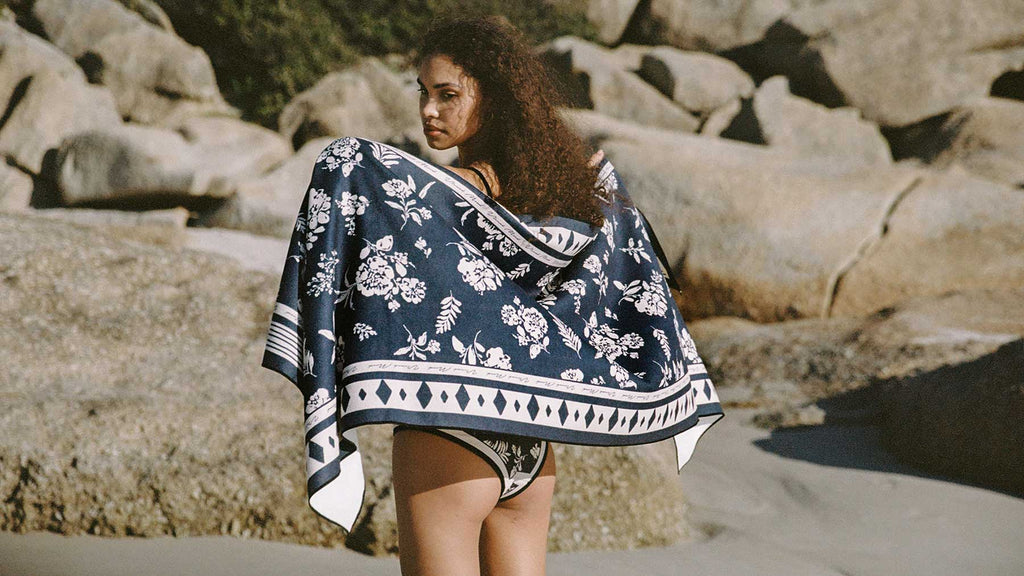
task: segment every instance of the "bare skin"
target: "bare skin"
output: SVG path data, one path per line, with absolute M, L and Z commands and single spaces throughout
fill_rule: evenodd
M 403 428 L 395 431 L 392 466 L 399 533 L 400 564 L 403 576 L 543 576 L 546 566 L 547 537 L 556 470 L 555 458 L 551 445 L 538 477 L 523 492 L 500 503 L 501 482 L 493 469 L 478 455 L 451 440 L 423 431 Z M 438 150 L 458 146 L 460 167 L 448 167 L 482 190 L 486 188 L 478 175 L 467 167 L 472 166 L 482 170 L 495 198 L 501 195 L 500 184 L 489 161 L 478 153 L 480 91 L 478 82 L 446 56 L 438 55 L 425 60 L 419 69 L 420 113 L 428 145 Z M 595 164 L 604 156 L 600 150 L 590 161 Z
M 539 475 L 525 491 L 500 503 L 501 484 L 493 469 L 480 457 L 461 445 L 431 433 L 413 429 L 398 429 L 394 438 L 392 467 L 398 521 L 400 561 L 403 576 L 513 576 L 539 576 L 545 574 L 547 539 L 551 503 L 555 482 L 555 458 L 549 442 L 548 453 Z

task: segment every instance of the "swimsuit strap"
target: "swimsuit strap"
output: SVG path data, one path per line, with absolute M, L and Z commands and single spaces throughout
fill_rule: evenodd
M 644 214 L 640 211 L 639 207 L 636 207 L 637 211 L 641 216 L 649 234 L 651 242 L 660 261 L 665 269 L 668 284 L 672 288 L 680 292 L 679 286 L 676 280 L 660 243 L 652 227 Z
M 468 168 L 476 173 L 480 177 L 484 184 L 486 191 L 488 197 L 493 198 L 493 194 L 492 193 L 489 185 L 486 179 L 481 171 L 474 167 L 470 166 Z

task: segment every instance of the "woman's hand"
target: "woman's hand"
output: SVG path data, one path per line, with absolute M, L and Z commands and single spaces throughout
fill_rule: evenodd
M 593 166 L 597 166 L 604 157 L 604 153 L 603 149 L 599 149 L 590 159 L 587 164 L 593 167 Z

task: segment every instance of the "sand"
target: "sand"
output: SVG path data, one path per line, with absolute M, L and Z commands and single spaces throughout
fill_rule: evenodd
M 550 554 L 547 574 L 600 576 L 613 574 L 733 576 L 898 576 L 1019 576 L 1024 574 L 1024 498 L 932 476 L 900 464 L 878 446 L 876 429 L 870 426 L 825 426 L 769 431 L 744 424 L 750 413 L 734 408 L 705 435 L 680 478 L 692 502 L 691 519 L 707 531 L 707 539 L 664 548 L 623 551 Z M 399 575 L 397 559 L 367 557 L 354 552 L 224 537 L 170 538 L 136 538 L 66 537 L 50 533 L 0 534 L 0 576 L 98 575 L 270 575 L 297 573 Z

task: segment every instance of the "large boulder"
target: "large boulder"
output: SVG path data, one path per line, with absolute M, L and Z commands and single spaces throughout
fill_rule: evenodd
M 861 160 L 866 165 L 885 165 L 893 163 L 888 143 L 881 133 L 877 125 L 862 119 L 858 110 L 848 107 L 832 109 L 790 94 L 788 79 L 777 75 L 762 82 L 753 95 L 751 106 L 761 141 L 771 146 L 791 150 L 795 155 L 814 156 L 832 155 Z
M 699 120 L 684 110 L 654 87 L 632 72 L 617 65 L 621 60 L 614 57 L 612 51 L 598 45 L 570 36 L 563 36 L 537 48 L 537 52 L 568 89 L 572 105 L 641 124 L 687 132 L 695 132 L 699 126 Z
M 848 105 L 860 109 L 866 118 L 886 127 L 906 126 L 946 111 L 971 97 L 987 95 L 994 80 L 1009 71 L 1024 72 L 1024 3 L 1013 0 L 874 0 L 869 2 L 816 1 L 783 17 L 766 36 L 764 44 L 749 54 L 768 74 L 781 73 L 791 78 L 794 92 L 830 106 Z
M 332 547 L 345 546 L 378 555 L 396 551 L 393 499 L 390 490 L 390 426 L 359 429 L 368 481 L 363 513 L 350 535 L 310 511 L 306 498 L 301 427 L 301 396 L 285 378 L 259 366 L 279 276 L 244 269 L 230 259 L 148 242 L 121 227 L 111 232 L 29 213 L 15 216 L 0 213 L 0 243 L 6 247 L 0 270 L 0 314 L 16 320 L 0 324 L 0 393 L 8 400 L 0 416 L 0 488 L 6 499 L 0 510 L 0 530 L 129 536 L 192 536 L 222 534 Z M 686 506 L 675 472 L 672 447 L 664 443 L 655 446 L 616 448 L 557 447 L 559 478 L 550 534 L 553 550 L 669 544 L 687 535 Z
M 65 138 L 76 133 L 94 129 L 101 129 L 121 125 L 121 119 L 113 97 L 107 88 L 87 83 L 77 78 L 65 76 L 56 71 L 44 70 L 32 76 L 24 84 L 24 92 L 13 109 L 9 108 L 6 120 L 0 128 L 0 153 L 8 157 L 19 166 L 35 174 L 42 172 L 44 156 L 50 151 L 56 149 Z
M 56 156 L 56 179 L 65 204 L 124 205 L 151 207 L 167 204 L 187 204 L 201 208 L 210 205 L 209 198 L 227 197 L 232 194 L 238 181 L 258 175 L 288 156 L 290 149 L 284 141 L 272 131 L 232 119 L 194 118 L 179 127 L 178 131 L 129 123 L 115 128 L 80 132 L 63 140 Z
M 586 19 L 593 24 L 597 30 L 597 35 L 600 42 L 607 45 L 617 44 L 626 28 L 640 0 L 587 0 L 586 5 Z
M 452 161 L 454 150 L 439 152 L 428 147 L 423 133 L 418 111 L 418 95 L 415 81 L 416 71 L 398 70 L 376 57 L 365 57 L 353 66 L 325 76 L 312 87 L 296 96 L 284 107 L 278 119 L 278 128 L 281 134 L 290 141 L 295 149 L 299 149 L 311 139 L 351 134 L 392 144 L 433 161 Z
M 1001 290 L 968 290 L 912 298 L 864 317 L 812 318 L 760 324 L 733 317 L 718 317 L 692 321 L 687 324 L 716 380 L 725 407 L 756 408 L 755 422 L 769 427 L 849 421 L 879 422 L 883 414 L 879 381 L 899 381 L 920 373 L 977 359 L 1024 335 L 1024 287 Z
M 6 110 L 11 104 L 10 100 L 15 96 L 15 92 L 26 79 L 43 71 L 51 71 L 63 77 L 83 82 L 87 81 L 85 75 L 72 59 L 51 44 L 28 32 L 11 22 L 0 20 L 0 102 Z
M 732 61 L 710 54 L 692 51 L 684 51 L 668 46 L 659 46 L 647 52 L 642 58 L 639 75 L 687 110 L 703 117 L 718 109 L 742 98 L 750 97 L 754 89 L 754 81 Z
M 0 210 L 7 211 L 17 211 L 27 209 L 31 203 L 33 187 L 33 179 L 28 173 L 6 164 L 0 164 Z
M 305 186 L 309 183 L 314 165 L 321 151 L 332 141 L 333 137 L 320 137 L 306 142 L 297 152 L 268 172 L 242 180 L 235 186 L 235 192 L 220 205 L 200 215 L 199 222 L 203 225 L 244 230 L 252 233 L 290 239 L 298 213 L 300 204 L 306 191 Z
M 912 164 L 865 165 L 863 159 L 850 156 L 795 156 L 782 149 L 658 130 L 574 112 L 567 115 L 572 125 L 593 144 L 603 147 L 636 202 L 649 217 L 676 275 L 684 285 L 682 306 L 689 317 L 735 315 L 759 321 L 834 315 L 860 316 L 917 294 L 936 294 L 959 288 L 1001 288 L 1022 284 L 1024 269 L 1024 196 L 1002 185 L 961 174 L 928 170 Z
M 933 472 L 1024 495 L 1024 402 L 1024 338 L 1018 338 L 977 359 L 944 367 L 908 378 L 893 379 L 883 383 L 881 396 L 885 415 L 881 438 L 888 449 L 916 465 Z
M 937 123 L 924 122 L 907 130 L 897 141 L 900 154 L 922 158 L 933 167 L 946 167 L 956 164 L 979 176 L 1024 189 L 1024 102 L 1014 99 L 983 96 L 966 100 L 941 117 Z
M 918 180 L 893 206 L 883 225 L 877 240 L 868 245 L 838 278 L 832 309 L 834 315 L 858 315 L 892 305 L 909 296 L 943 293 L 947 291 L 983 288 L 1009 288 L 1024 285 L 1024 194 L 1017 190 L 956 170 L 942 171 L 920 171 Z
M 668 44 L 682 49 L 716 52 L 753 43 L 761 39 L 772 24 L 793 10 L 804 5 L 819 3 L 823 0 L 721 0 L 713 2 L 699 2 L 675 0 L 651 0 L 640 5 L 634 16 L 635 23 L 628 39 L 653 44 Z
M 888 170 L 860 166 L 848 160 L 823 157 L 803 159 L 763 146 L 682 134 L 667 135 L 634 130 L 617 130 L 600 144 L 625 181 L 626 188 L 648 217 L 683 288 L 686 317 L 737 315 L 761 321 L 828 315 L 839 275 L 856 255 L 860 246 L 876 237 L 889 208 L 918 177 L 912 169 L 898 166 Z
M 114 94 L 121 117 L 141 123 L 158 124 L 166 117 L 187 110 L 189 114 L 208 113 L 237 114 L 237 110 L 227 104 L 220 94 L 209 58 L 201 49 L 190 45 L 175 35 L 146 21 L 143 17 L 112 0 L 35 0 L 31 7 L 31 15 L 48 40 L 77 61 L 87 73 L 91 82 L 105 85 Z

